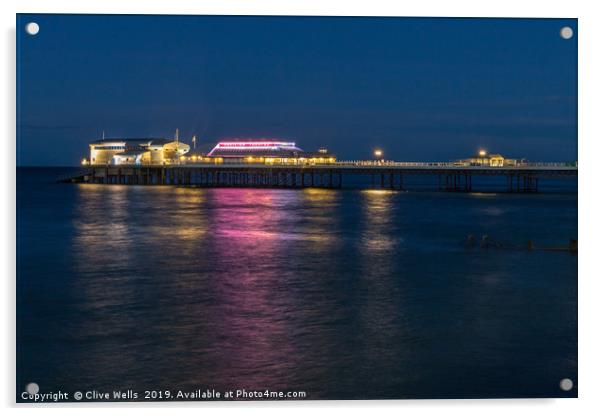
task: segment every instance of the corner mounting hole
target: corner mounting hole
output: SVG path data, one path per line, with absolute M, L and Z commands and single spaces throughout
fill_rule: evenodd
M 39 391 L 39 385 L 36 383 L 32 382 L 28 384 L 27 384 L 25 389 L 28 394 L 34 395 L 38 393 Z
M 571 379 L 567 378 L 563 379 L 562 379 L 559 384 L 560 388 L 564 391 L 568 391 L 572 390 L 573 386 L 573 382 Z
M 573 30 L 571 27 L 567 26 L 564 27 L 560 29 L 560 35 L 562 38 L 567 40 L 572 38 L 573 36 Z
M 28 34 L 32 36 L 37 35 L 40 29 L 39 25 L 35 22 L 31 22 L 26 24 L 25 29 Z

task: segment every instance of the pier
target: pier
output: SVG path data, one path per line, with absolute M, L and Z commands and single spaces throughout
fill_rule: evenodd
M 578 173 L 577 166 L 563 163 L 535 163 L 517 166 L 500 167 L 480 166 L 458 166 L 452 163 L 426 162 L 405 162 L 344 161 L 321 165 L 271 165 L 255 163 L 159 165 L 113 166 L 91 166 L 74 175 L 60 179 L 63 182 L 105 184 L 140 185 L 163 185 L 211 187 L 320 188 L 344 188 L 344 179 L 350 175 L 367 175 L 373 188 L 405 190 L 405 178 L 419 176 L 432 178 L 433 186 L 442 191 L 465 192 L 481 191 L 473 188 L 473 177 L 492 177 L 505 178 L 507 192 L 537 192 L 541 180 L 548 178 L 576 178 Z

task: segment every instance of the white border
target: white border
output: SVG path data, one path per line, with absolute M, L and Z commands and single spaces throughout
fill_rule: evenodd
M 3 34 L 2 90 L 4 94 L 1 111 L 5 159 L 0 168 L 4 194 L 1 216 L 3 235 L 0 263 L 4 268 L 3 279 L 4 289 L 2 329 L 5 336 L 0 344 L 3 362 L 0 390 L 3 405 L 14 411 L 14 370 L 15 185 L 15 13 L 106 13 L 316 15 L 379 16 L 456 16 L 481 17 L 579 17 L 579 240 L 579 399 L 547 400 L 454 400 L 448 401 L 310 402 L 179 403 L 165 404 L 106 404 L 97 409 L 86 406 L 86 412 L 101 414 L 123 407 L 130 413 L 157 415 L 176 410 L 188 413 L 245 409 L 253 414 L 279 412 L 295 413 L 345 411 L 354 414 L 364 413 L 374 407 L 382 413 L 416 412 L 431 414 L 439 413 L 505 415 L 516 412 L 564 416 L 571 412 L 593 412 L 600 404 L 598 388 L 601 375 L 600 356 L 602 352 L 599 318 L 602 290 L 600 267 L 597 261 L 602 211 L 598 202 L 600 171 L 595 164 L 602 153 L 602 133 L 599 121 L 602 110 L 597 102 L 602 95 L 600 78 L 602 73 L 601 50 L 602 20 L 593 1 L 554 1 L 528 2 L 524 0 L 488 1 L 461 0 L 447 1 L 426 0 L 406 2 L 336 0 L 218 0 L 204 1 L 178 0 L 146 1 L 134 0 L 36 1 L 1 1 Z M 56 414 L 82 413 L 82 405 L 46 405 L 45 410 Z M 31 410 L 31 406 L 16 406 L 26 410 Z

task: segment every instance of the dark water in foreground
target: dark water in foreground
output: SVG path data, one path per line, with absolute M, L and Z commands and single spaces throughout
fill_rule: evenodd
M 217 189 L 55 184 L 56 170 L 18 170 L 17 392 L 31 380 L 39 384 L 42 392 L 131 389 L 186 389 L 307 391 L 307 399 L 482 397 L 574 397 L 577 391 L 562 392 L 557 385 L 562 378 L 577 380 L 577 255 L 566 252 L 466 248 L 463 243 L 468 234 L 487 235 L 505 245 L 523 247 L 532 239 L 537 246 L 566 246 L 570 238 L 577 238 L 577 196 L 574 192 L 531 195 L 335 190 Z

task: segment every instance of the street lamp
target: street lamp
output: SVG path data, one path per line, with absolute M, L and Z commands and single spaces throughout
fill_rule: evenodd
M 480 157 L 485 157 L 487 155 L 487 151 L 483 149 L 480 149 L 478 153 Z
M 377 159 L 382 159 L 383 154 L 382 150 L 378 149 L 374 150 L 374 157 Z

